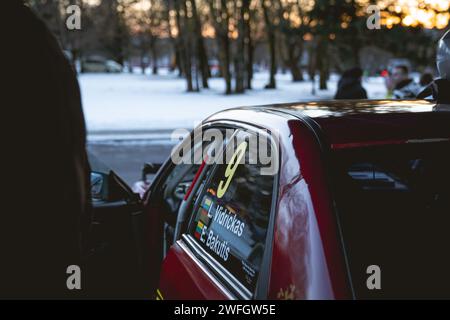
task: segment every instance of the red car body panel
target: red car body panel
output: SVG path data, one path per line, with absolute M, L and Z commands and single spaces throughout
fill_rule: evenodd
M 296 159 L 296 170 L 281 166 L 281 175 L 287 176 L 291 172 L 297 172 L 288 183 L 280 184 L 279 205 L 272 262 L 273 266 L 272 271 L 270 298 L 292 298 L 296 299 L 313 298 L 317 299 L 344 298 L 350 298 L 350 292 L 348 288 L 344 261 L 339 239 L 336 220 L 331 205 L 319 143 L 308 128 L 304 124 L 297 121 L 289 121 L 289 125 L 292 136 L 292 144 L 283 149 L 282 160 L 284 164 L 287 158 Z M 290 272 L 277 272 L 277 270 L 286 270 L 287 265 L 292 266 Z M 281 278 L 289 276 L 290 282 Z M 287 220 L 291 223 L 282 223 Z M 303 248 L 298 251 L 294 248 Z
M 213 115 L 204 122 L 202 126 L 209 126 L 219 122 L 244 123 L 278 133 L 281 159 L 278 179 L 278 190 L 269 274 L 258 281 L 267 281 L 267 299 L 344 299 L 353 297 L 336 215 L 333 206 L 333 199 L 329 185 L 325 152 L 337 148 L 353 147 L 358 145 L 396 142 L 403 143 L 411 139 L 449 138 L 449 113 L 435 112 L 437 105 L 424 101 L 368 101 L 355 101 L 290 104 L 226 110 Z M 165 299 L 225 299 L 231 297 L 193 255 L 179 245 L 181 240 L 170 249 L 163 263 L 159 286 Z
M 160 279 L 160 284 L 159 289 L 162 294 L 164 299 L 191 300 L 197 300 L 212 299 L 217 300 L 230 299 L 232 296 L 226 294 L 226 289 L 220 286 L 220 284 L 211 277 L 204 266 L 188 253 L 187 248 L 182 248 L 177 242 L 170 250 L 163 262 Z

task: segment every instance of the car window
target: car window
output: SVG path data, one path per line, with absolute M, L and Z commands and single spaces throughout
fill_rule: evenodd
M 334 151 L 332 168 L 337 209 L 353 285 L 357 298 L 448 298 L 450 285 L 450 259 L 446 253 L 450 239 L 450 187 L 450 155 L 446 151 L 450 149 L 450 143 L 446 141 L 437 143 L 411 143 L 368 147 Z M 367 271 L 372 265 L 379 268 L 380 289 L 376 290 L 368 286 L 368 279 L 370 275 Z
M 224 141 L 203 139 L 205 135 L 205 131 L 196 133 L 196 135 L 192 134 L 179 145 L 175 152 L 178 156 L 171 155 L 172 164 L 167 175 L 158 183 L 156 200 L 159 204 L 161 213 L 164 218 L 164 234 L 165 252 L 169 249 L 173 242 L 177 219 L 179 215 L 181 205 L 194 180 L 205 157 L 210 150 L 222 150 Z M 203 169 L 206 173 L 211 167 L 211 166 L 204 166 Z M 182 225 L 183 229 L 186 229 L 187 225 Z M 194 197 L 193 203 L 197 197 Z
M 253 294 L 257 281 L 265 246 L 268 225 L 271 209 L 274 180 L 274 176 L 261 174 L 262 165 L 256 157 L 257 152 L 253 152 L 249 142 L 252 134 L 241 132 L 237 133 L 235 142 L 228 145 L 226 155 L 231 155 L 228 162 L 216 166 L 208 180 L 200 197 L 194 207 L 191 223 L 188 231 L 198 244 L 247 289 Z
M 172 160 L 175 164 L 173 168 L 161 185 L 161 189 L 163 193 L 163 197 L 170 208 L 171 212 L 176 213 L 182 200 L 183 200 L 193 181 L 195 176 L 201 165 L 211 150 L 221 150 L 225 142 L 226 144 L 227 135 L 220 130 L 222 129 L 215 129 L 225 138 L 221 141 L 210 139 L 212 140 L 203 139 L 207 131 L 207 130 L 200 133 L 196 136 L 191 135 L 189 139 L 184 140 L 182 145 L 179 146 L 179 151 L 174 151 L 178 156 L 171 156 Z

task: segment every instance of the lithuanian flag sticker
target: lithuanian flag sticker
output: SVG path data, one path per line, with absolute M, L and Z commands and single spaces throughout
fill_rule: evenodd
M 198 223 L 195 230 L 194 236 L 198 239 L 200 240 L 202 231 L 204 226 L 204 223 L 202 221 L 198 221 Z

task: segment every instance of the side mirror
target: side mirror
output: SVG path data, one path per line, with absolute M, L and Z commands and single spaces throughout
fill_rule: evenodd
M 146 183 L 147 183 L 147 175 L 152 174 L 156 174 L 160 168 L 161 168 L 162 164 L 144 163 L 144 165 L 142 169 L 142 181 Z
M 93 200 L 101 200 L 105 198 L 105 193 L 107 193 L 105 182 L 105 178 L 104 174 L 99 173 L 95 172 L 91 172 L 90 177 L 91 192 L 91 196 Z
M 112 171 L 109 171 L 109 173 L 105 173 L 101 172 L 91 171 L 90 177 L 91 195 L 92 200 L 111 202 L 119 201 L 124 200 L 133 201 L 139 199 L 129 186 Z

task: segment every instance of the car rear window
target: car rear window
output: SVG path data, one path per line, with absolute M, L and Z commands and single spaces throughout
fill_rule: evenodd
M 450 239 L 450 142 L 442 138 L 440 142 L 409 143 L 333 151 L 332 160 L 332 169 L 335 200 L 352 282 L 357 298 L 412 298 L 443 297 L 450 298 L 450 257 L 449 253 Z M 374 265 L 380 268 L 376 280 L 370 277 L 375 274 L 370 267 Z M 374 288 L 373 284 L 379 280 L 378 286 Z
M 189 233 L 195 238 L 198 244 L 245 287 L 250 293 L 254 293 L 265 248 L 266 238 L 271 209 L 274 180 L 274 175 L 265 175 L 261 174 L 262 165 L 257 162 L 253 164 L 249 157 L 253 156 L 246 145 L 238 143 L 230 150 L 237 155 L 242 152 L 243 162 L 235 167 L 234 173 L 230 174 L 229 170 L 235 166 L 231 163 L 219 164 L 206 185 L 195 209 Z M 240 141 L 244 141 L 246 137 L 241 137 Z

